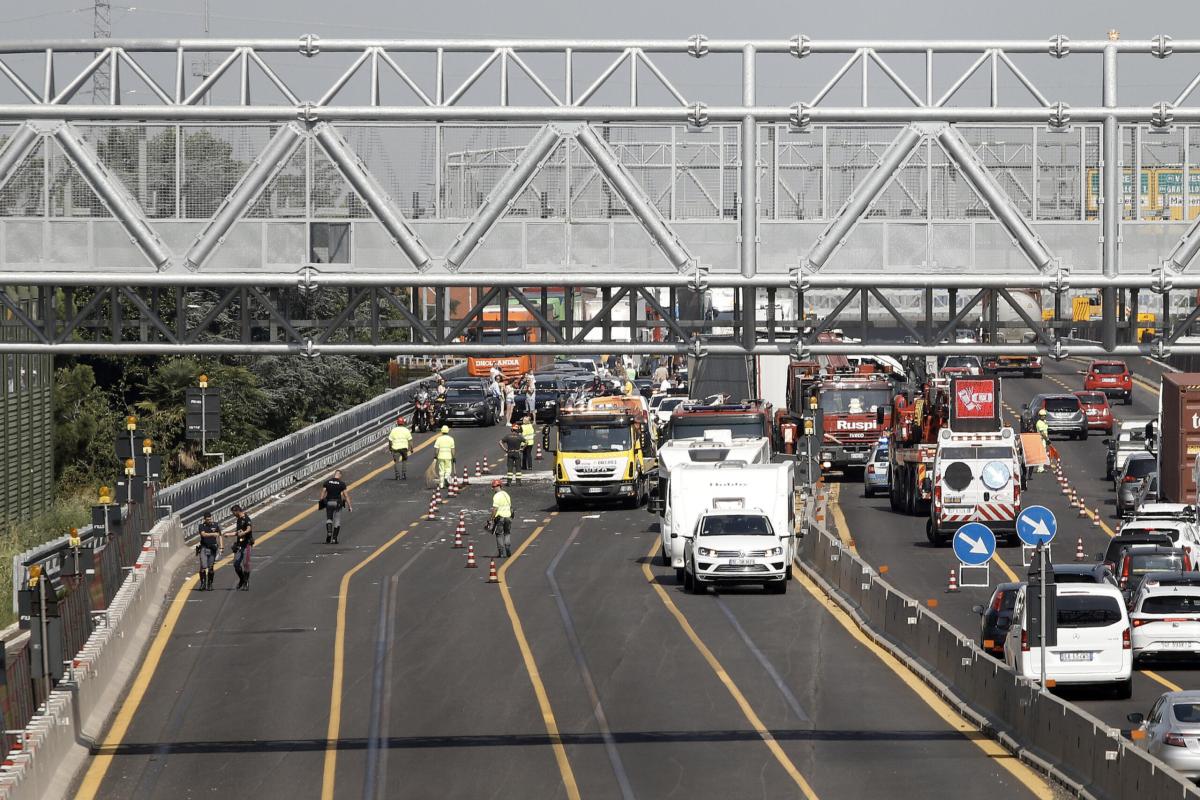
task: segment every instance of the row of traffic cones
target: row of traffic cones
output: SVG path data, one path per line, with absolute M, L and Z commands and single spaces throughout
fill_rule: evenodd
M 466 534 L 465 511 L 460 509 L 451 549 L 463 549 Z M 478 568 L 473 542 L 465 542 L 466 556 L 465 568 L 472 569 Z M 430 507 L 429 519 L 437 519 L 437 509 L 440 498 L 440 491 L 435 491 Z M 495 559 L 491 559 L 489 563 L 489 570 L 488 583 L 499 583 Z M 457 496 L 457 482 L 452 478 L 450 488 L 450 496 Z

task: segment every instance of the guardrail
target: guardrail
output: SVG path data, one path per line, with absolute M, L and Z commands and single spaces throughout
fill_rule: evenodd
M 927 608 L 886 582 L 876 571 L 841 542 L 828 528 L 827 498 L 822 494 L 808 507 L 806 535 L 801 540 L 798 564 L 826 590 L 874 640 L 897 656 L 961 714 L 1022 759 L 1049 774 L 1079 796 L 1117 800 L 1130 797 L 1200 798 L 1200 791 L 1179 774 L 1123 737 L 1120 731 L 1013 673 L 1007 666 L 983 652 L 976 644 Z
M 324 470 L 382 439 L 389 423 L 397 414 L 411 412 L 411 401 L 423 379 L 386 392 L 377 397 L 168 487 L 158 490 L 153 499 L 155 508 L 178 514 L 185 526 L 199 520 L 204 510 L 210 510 L 219 518 L 227 516 L 229 507 L 235 503 L 247 506 L 257 503 Z M 70 552 L 68 537 L 62 536 L 14 557 L 13 585 L 13 607 L 16 608 L 16 592 L 28 582 L 28 567 L 39 564 L 50 573 L 58 571 L 63 557 Z M 82 547 L 99 547 L 104 537 L 103 529 L 90 526 L 79 532 Z M 449 376 L 462 369 L 461 364 L 442 371 Z

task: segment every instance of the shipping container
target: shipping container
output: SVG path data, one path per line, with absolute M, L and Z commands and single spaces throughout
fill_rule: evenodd
M 1200 452 L 1200 373 L 1176 373 L 1168 372 L 1163 374 L 1161 388 L 1161 409 L 1159 429 L 1159 486 L 1160 498 L 1173 502 L 1195 503 L 1197 496 L 1193 468 L 1196 457 Z

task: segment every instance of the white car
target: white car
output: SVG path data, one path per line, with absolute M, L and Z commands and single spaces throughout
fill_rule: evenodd
M 675 409 L 687 400 L 687 396 L 664 396 L 659 402 L 654 403 L 654 397 L 651 398 L 651 406 L 652 412 L 655 418 L 655 424 L 660 427 L 664 427 L 668 424 Z
M 1130 615 L 1132 630 L 1132 653 L 1135 661 L 1143 657 L 1177 654 L 1189 656 L 1200 655 L 1200 587 L 1192 585 L 1159 585 L 1143 587 L 1135 598 Z
M 691 536 L 686 538 L 684 557 L 685 562 L 684 587 L 687 592 L 704 593 L 708 584 L 761 584 L 767 592 L 786 593 L 792 555 L 792 539 L 789 531 L 777 531 L 769 516 L 758 509 L 737 509 L 733 510 L 710 510 L 701 515 Z
M 1060 684 L 1113 685 L 1118 699 L 1128 699 L 1132 694 L 1132 647 L 1130 621 L 1120 590 L 1107 584 L 1055 584 L 1057 603 L 1057 643 L 1046 649 L 1046 678 Z M 1005 661 L 1021 676 L 1030 680 L 1041 680 L 1041 648 L 1029 645 L 1037 637 L 1027 629 L 1028 620 L 1027 605 L 1028 587 L 1023 585 L 1019 591 L 1012 615 L 1012 623 L 1004 642 Z

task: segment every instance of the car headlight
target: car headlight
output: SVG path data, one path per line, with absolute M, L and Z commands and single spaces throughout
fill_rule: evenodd
M 981 479 L 985 486 L 994 491 L 1000 490 L 1006 486 L 1011 478 L 1011 471 L 1007 465 L 998 461 L 991 461 L 983 469 L 981 475 Z
M 715 551 L 703 547 L 699 547 L 701 548 L 697 548 L 697 555 L 704 557 L 710 557 L 714 555 Z
M 769 556 L 783 556 L 783 547 L 776 547 L 769 550 L 768 553 Z

